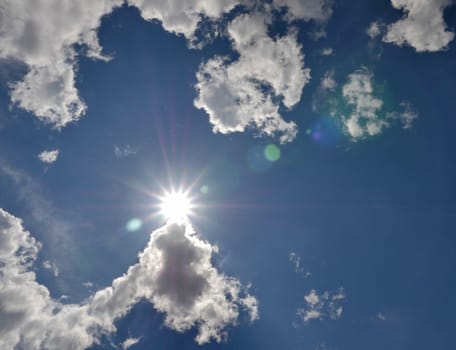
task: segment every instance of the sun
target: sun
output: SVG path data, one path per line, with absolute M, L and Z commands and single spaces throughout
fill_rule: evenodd
M 182 191 L 172 191 L 165 194 L 161 199 L 160 209 L 160 213 L 169 221 L 175 222 L 186 221 L 191 213 L 193 206 L 192 202 L 188 194 Z

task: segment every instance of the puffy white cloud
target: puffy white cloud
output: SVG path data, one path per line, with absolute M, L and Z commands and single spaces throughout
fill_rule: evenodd
M 30 269 L 41 245 L 23 229 L 21 221 L 0 208 L 0 348 L 5 349 L 21 348 L 32 349 L 38 349 L 42 348 L 51 349 L 65 348 L 82 349 L 87 347 L 93 342 L 93 338 L 87 331 L 89 318 L 83 307 L 73 305 L 63 306 L 51 298 L 46 287 L 37 283 L 35 273 Z M 76 311 L 78 316 L 74 318 Z
M 313 20 L 323 22 L 328 20 L 332 13 L 332 9 L 331 7 L 332 1 L 324 0 L 273 0 L 273 5 L 279 8 L 284 6 L 288 10 L 287 14 L 290 20 L 301 20 L 308 21 Z
M 148 299 L 156 309 L 164 313 L 166 326 L 181 332 L 194 327 L 198 328 L 197 342 L 202 344 L 213 340 L 220 341 L 226 337 L 225 327 L 236 323 L 241 307 L 249 312 L 251 320 L 258 318 L 258 304 L 254 297 L 245 292 L 239 281 L 219 273 L 211 263 L 212 254 L 218 249 L 196 236 L 189 225 L 168 225 L 152 233 L 147 247 L 139 256 L 139 262 L 129 268 L 126 274 L 114 280 L 111 286 L 99 291 L 82 304 L 63 304 L 51 298 L 46 287 L 37 282 L 35 274 L 31 268 L 41 245 L 23 228 L 20 220 L 0 208 L 0 348 L 55 349 L 84 349 L 97 342 L 101 335 L 115 331 L 114 321 L 127 313 L 139 299 Z
M 320 295 L 314 288 L 307 295 L 303 296 L 306 303 L 306 307 L 297 309 L 297 315 L 306 323 L 312 320 L 317 319 L 322 320 L 329 317 L 331 319 L 335 320 L 340 318 L 344 309 L 339 303 L 346 298 L 344 288 L 340 287 L 334 294 L 326 291 Z
M 157 20 L 161 22 L 164 29 L 175 34 L 182 34 L 188 39 L 192 39 L 200 21 L 204 15 L 212 19 L 216 19 L 231 10 L 242 1 L 237 0 L 213 0 L 207 1 L 189 0 L 185 1 L 177 0 L 128 0 L 128 3 L 139 8 L 141 12 L 142 17 L 147 20 Z
M 198 238 L 189 226 L 171 224 L 152 233 L 148 246 L 139 256 L 139 263 L 130 267 L 125 275 L 114 280 L 112 286 L 96 293 L 90 301 L 91 313 L 101 320 L 104 328 L 110 328 L 111 320 L 121 316 L 133 304 L 138 300 L 144 298 L 150 301 L 157 310 L 165 314 L 165 325 L 181 333 L 193 327 L 199 328 L 196 340 L 200 345 L 214 339 L 220 343 L 226 336 L 225 327 L 236 323 L 240 307 L 247 308 L 252 321 L 258 318 L 257 301 L 251 296 L 243 293 L 241 283 L 220 273 L 211 264 L 212 254 L 217 251 L 216 247 Z
M 46 150 L 41 152 L 38 156 L 39 159 L 44 163 L 49 163 L 47 164 L 54 163 L 57 159 L 59 154 L 59 150 L 57 149 L 53 150 Z
M 274 39 L 268 36 L 267 32 L 269 17 L 260 13 L 240 15 L 231 22 L 228 28 L 228 33 L 232 41 L 233 48 L 239 53 L 239 59 L 232 61 L 225 57 L 215 57 L 202 64 L 197 75 L 197 81 L 196 88 L 199 96 L 195 99 L 195 106 L 205 110 L 209 115 L 209 119 L 213 127 L 213 131 L 223 133 L 241 132 L 250 127 L 260 134 L 271 135 L 279 133 L 281 142 L 289 142 L 295 138 L 297 131 L 295 123 L 285 121 L 279 113 L 280 102 L 287 108 L 292 108 L 300 99 L 303 87 L 310 80 L 310 70 L 304 67 L 304 56 L 294 34 L 290 34 Z
M 392 43 L 401 46 L 406 44 L 412 46 L 418 52 L 428 51 L 432 52 L 446 49 L 448 45 L 454 38 L 454 32 L 448 31 L 443 15 L 444 9 L 452 4 L 453 0 L 391 0 L 392 6 L 397 9 L 401 9 L 405 12 L 405 16 L 397 22 L 388 25 L 386 33 L 383 37 L 383 42 Z
M 111 12 L 114 6 L 121 4 L 122 0 L 79 1 L 63 0 L 28 1 L 0 0 L 0 39 L 2 43 L 0 50 L 0 58 L 11 59 L 25 63 L 30 69 L 22 80 L 10 85 L 12 102 L 18 106 L 34 114 L 41 120 L 57 128 L 61 128 L 69 123 L 78 119 L 85 113 L 86 106 L 79 96 L 75 86 L 76 54 L 73 47 L 75 44 L 84 45 L 87 49 L 86 55 L 97 58 L 103 58 L 96 32 L 102 16 Z

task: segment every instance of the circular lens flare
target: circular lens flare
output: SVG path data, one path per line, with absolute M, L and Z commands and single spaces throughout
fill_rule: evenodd
M 173 192 L 175 191 L 165 194 L 161 200 L 160 209 L 160 213 L 168 220 L 173 222 L 186 221 L 191 212 L 193 206 L 191 201 L 186 192 Z

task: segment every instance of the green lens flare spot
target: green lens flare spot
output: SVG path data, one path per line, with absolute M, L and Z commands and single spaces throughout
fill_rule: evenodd
M 206 194 L 209 192 L 209 187 L 207 185 L 203 185 L 202 187 L 201 185 L 200 191 L 201 193 Z
M 281 153 L 280 148 L 273 144 L 269 144 L 269 145 L 265 147 L 264 151 L 264 155 L 267 160 L 271 162 L 274 162 L 280 159 L 281 155 Z
M 126 229 L 130 232 L 134 232 L 138 230 L 142 227 L 142 222 L 141 220 L 137 218 L 132 218 L 134 219 L 129 220 L 126 225 Z

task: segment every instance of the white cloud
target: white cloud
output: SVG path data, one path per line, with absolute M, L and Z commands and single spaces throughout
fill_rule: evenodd
M 142 299 L 148 299 L 157 310 L 165 314 L 165 324 L 172 329 L 182 332 L 194 327 L 198 329 L 197 342 L 202 344 L 212 340 L 221 341 L 226 337 L 226 326 L 235 325 L 241 308 L 248 310 L 252 321 L 258 318 L 258 304 L 254 297 L 246 293 L 238 280 L 226 276 L 215 269 L 211 263 L 212 254 L 218 249 L 197 237 L 190 226 L 168 225 L 152 233 L 147 247 L 139 256 L 139 262 L 129 268 L 127 273 L 113 281 L 112 286 L 99 291 L 82 304 L 63 304 L 51 298 L 46 287 L 38 283 L 32 267 L 41 245 L 23 228 L 20 220 L 0 209 L 0 281 L 2 285 L 0 296 L 0 348 L 55 349 L 84 349 L 97 342 L 101 335 L 115 331 L 114 321 L 127 313 L 136 302 Z
M 312 107 L 315 112 L 328 114 L 332 117 L 336 119 L 347 136 L 353 141 L 361 140 L 373 136 L 381 134 L 385 129 L 395 124 L 401 124 L 403 129 L 411 128 L 413 123 L 418 115 L 409 101 L 402 101 L 399 105 L 402 110 L 391 110 L 389 106 L 385 106 L 382 97 L 382 86 L 376 87 L 373 74 L 367 67 L 362 67 L 347 76 L 346 81 L 340 88 L 334 78 L 335 70 L 330 70 L 325 73 L 318 87 L 313 96 Z
M 30 70 L 22 80 L 10 85 L 11 89 L 11 101 L 16 105 L 34 114 L 41 120 L 57 128 L 63 127 L 69 123 L 78 120 L 85 112 L 86 106 L 79 96 L 75 86 L 76 54 L 73 45 L 80 44 L 87 47 L 87 55 L 96 58 L 103 58 L 96 32 L 102 16 L 111 12 L 114 6 L 121 4 L 122 0 L 106 0 L 94 1 L 86 0 L 75 2 L 71 0 L 53 0 L 28 2 L 11 0 L 2 0 L 0 8 L 0 39 L 2 43 L 0 50 L 0 58 L 17 60 L 26 64 Z
M 329 47 L 327 48 L 325 48 L 321 50 L 321 54 L 324 56 L 329 56 L 333 54 L 334 52 L 333 48 Z
M 341 119 L 346 133 L 355 141 L 366 137 L 378 135 L 391 125 L 391 121 L 398 120 L 404 129 L 410 128 L 413 122 L 418 116 L 411 105 L 408 101 L 402 101 L 399 105 L 403 108 L 403 112 L 394 111 L 385 113 L 383 100 L 375 94 L 373 80 L 373 74 L 365 66 L 348 75 L 347 81 L 342 87 L 342 95 L 348 115 L 341 115 L 346 112 L 337 111 L 337 105 L 331 112 L 332 115 Z
M 185 1 L 177 0 L 158 1 L 154 0 L 128 0 L 128 3 L 139 8 L 141 12 L 142 17 L 147 20 L 159 20 L 165 30 L 177 34 L 182 34 L 189 40 L 193 39 L 194 34 L 203 16 L 208 17 L 213 20 L 228 12 L 242 1 L 236 0 L 215 0 L 207 1 L 189 0 Z
M 383 37 L 383 41 L 389 43 L 393 43 L 400 46 L 406 45 L 410 45 L 418 52 L 423 52 L 427 51 L 431 52 L 440 51 L 446 49 L 454 37 L 454 32 L 448 31 L 443 15 L 444 9 L 452 4 L 453 0 L 391 0 L 392 6 L 397 9 L 402 9 L 405 13 L 404 17 L 395 23 L 388 25 L 386 34 Z
M 382 22 L 378 21 L 373 21 L 375 22 L 372 22 L 366 31 L 366 34 L 372 39 L 374 39 L 379 36 L 384 32 L 385 26 Z
M 389 125 L 387 122 L 379 117 L 378 112 L 383 108 L 383 101 L 373 95 L 374 90 L 372 82 L 373 76 L 371 72 L 365 68 L 361 68 L 348 76 L 348 81 L 342 88 L 342 94 L 347 104 L 352 107 L 352 111 L 350 115 L 342 118 L 347 132 L 354 140 L 368 136 L 373 136 L 381 133 L 383 129 Z
M 240 55 L 237 60 L 231 62 L 228 58 L 216 57 L 201 65 L 197 77 L 198 82 L 196 86 L 199 95 L 195 100 L 195 106 L 205 110 L 208 114 L 214 132 L 226 133 L 241 132 L 250 127 L 258 132 L 269 136 L 279 133 L 281 142 L 289 142 L 295 138 L 297 131 L 295 123 L 285 121 L 279 113 L 280 102 L 289 110 L 300 100 L 302 89 L 310 78 L 310 70 L 304 67 L 303 61 L 304 57 L 293 33 L 276 39 L 270 38 L 267 32 L 270 17 L 257 13 L 250 15 L 246 14 L 238 16 L 229 24 L 228 31 L 233 47 Z
M 57 159 L 59 154 L 59 150 L 57 149 L 53 150 L 46 150 L 41 152 L 38 156 L 38 157 L 43 163 L 47 163 L 49 164 L 54 163 Z
M 332 1 L 324 0 L 273 0 L 274 6 L 278 8 L 283 7 L 287 8 L 288 11 L 287 14 L 290 20 L 301 20 L 308 21 L 313 20 L 321 22 L 324 22 L 328 20 L 332 13 L 332 9 L 331 7 Z
M 344 308 L 339 304 L 346 298 L 344 289 L 341 286 L 336 292 L 331 294 L 330 292 L 326 291 L 320 295 L 314 288 L 308 294 L 304 296 L 304 300 L 306 303 L 306 307 L 297 309 L 297 315 L 306 323 L 315 319 L 323 320 L 327 318 L 335 320 L 340 318 Z
M 127 144 L 127 145 L 123 147 L 114 145 L 114 153 L 117 158 L 124 158 L 137 153 L 138 151 L 138 149 L 131 146 Z
M 211 261 L 212 254 L 216 252 L 217 248 L 198 238 L 193 232 L 191 228 L 173 224 L 162 228 L 153 233 L 147 247 L 139 256 L 139 263 L 130 267 L 126 274 L 114 280 L 112 286 L 96 293 L 91 300 L 91 310 L 94 315 L 105 323 L 105 328 L 109 327 L 111 320 L 120 317 L 133 303 L 142 298 L 149 300 L 157 310 L 165 314 L 165 325 L 177 331 L 182 332 L 194 327 L 199 328 L 196 340 L 199 344 L 206 343 L 214 339 L 220 343 L 226 336 L 225 328 L 230 325 L 235 324 L 239 314 L 239 307 L 247 307 L 252 321 L 258 318 L 257 302 L 250 295 L 242 296 L 242 287 L 239 281 L 221 274 L 212 266 Z
M 141 338 L 129 338 L 122 342 L 122 349 L 125 350 L 138 343 L 139 343 L 140 339 Z
M 97 38 L 97 30 L 104 15 L 110 14 L 115 7 L 123 4 L 124 0 L 82 0 L 77 2 L 70 0 L 52 0 L 28 2 L 12 0 L 0 0 L 0 39 L 2 43 L 0 50 L 0 59 L 12 59 L 23 63 L 29 68 L 22 80 L 10 84 L 11 101 L 14 105 L 34 114 L 37 118 L 57 129 L 76 121 L 85 114 L 87 107 L 81 98 L 75 84 L 75 78 L 77 70 L 77 54 L 73 45 L 81 45 L 86 48 L 84 54 L 91 57 L 105 60 L 110 59 L 102 55 L 102 49 Z M 215 19 L 234 8 L 239 2 L 238 0 L 188 1 L 182 2 L 177 0 L 167 1 L 130 0 L 130 4 L 138 7 L 146 20 L 160 20 L 165 30 L 178 34 L 183 34 L 190 40 L 193 36 L 198 24 L 203 16 Z

